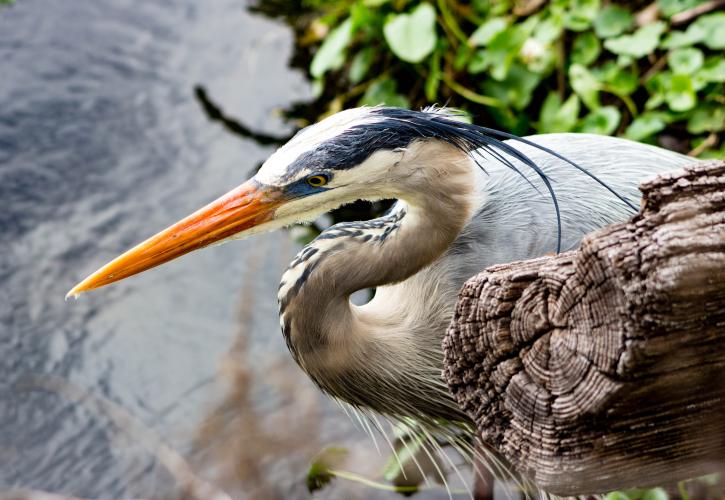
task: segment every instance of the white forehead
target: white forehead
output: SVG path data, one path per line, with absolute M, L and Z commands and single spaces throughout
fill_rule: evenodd
M 342 111 L 328 117 L 316 124 L 306 127 L 299 132 L 287 143 L 280 148 L 266 160 L 254 178 L 265 184 L 275 184 L 284 174 L 288 166 L 304 153 L 314 149 L 320 144 L 337 136 L 354 126 L 381 121 L 380 117 L 371 112 L 376 108 L 362 107 Z

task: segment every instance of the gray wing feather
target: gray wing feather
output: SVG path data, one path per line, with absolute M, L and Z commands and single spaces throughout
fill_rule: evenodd
M 516 173 L 491 156 L 482 164 L 488 174 L 484 176 L 480 192 L 483 204 L 439 264 L 455 269 L 457 287 L 470 276 L 493 264 L 536 257 L 556 251 L 556 218 L 551 198 L 536 174 L 530 171 L 527 175 L 531 182 L 540 188 L 536 190 Z M 637 188 L 640 182 L 659 173 L 680 168 L 695 161 L 689 157 L 659 148 L 619 138 L 586 134 L 548 134 L 528 137 L 531 141 L 553 150 L 588 170 L 638 207 L 641 194 Z M 507 141 L 528 156 L 544 171 L 551 181 L 561 208 L 562 228 L 562 251 L 576 248 L 585 234 L 612 223 L 624 220 L 632 214 L 631 209 L 595 181 L 565 162 L 533 147 L 512 141 Z M 527 167 L 516 160 L 511 161 L 522 171 L 527 173 Z

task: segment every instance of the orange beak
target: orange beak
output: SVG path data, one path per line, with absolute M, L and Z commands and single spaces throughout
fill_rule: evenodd
M 155 235 L 116 258 L 79 283 L 69 291 L 66 297 L 77 296 L 83 292 L 101 287 L 147 270 L 193 251 L 223 240 L 243 231 L 259 225 L 272 219 L 276 208 L 282 204 L 281 193 L 268 191 L 261 187 L 256 181 L 250 180 L 182 220 Z

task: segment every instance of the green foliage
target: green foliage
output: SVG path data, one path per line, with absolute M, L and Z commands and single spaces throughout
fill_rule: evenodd
M 306 479 L 306 484 L 309 492 L 312 493 L 325 487 L 334 477 L 333 469 L 335 468 L 345 460 L 348 454 L 348 450 L 341 447 L 330 447 L 321 451 L 312 462 L 309 467 Z
M 705 12 L 673 27 L 673 18 L 705 2 L 698 0 L 657 0 L 659 16 L 637 16 L 644 4 L 623 1 L 579 0 L 552 0 L 527 13 L 515 1 L 403 0 L 314 0 L 320 16 L 314 22 L 327 27 L 309 70 L 324 88 L 319 102 L 330 113 L 349 106 L 381 104 L 418 108 L 435 103 L 451 105 L 471 113 L 477 122 L 521 134 L 578 131 L 621 136 L 654 143 L 660 135 L 669 135 L 684 153 L 693 150 L 706 156 L 719 153 L 718 144 L 724 128 L 725 36 L 725 12 Z
M 437 36 L 435 28 L 436 16 L 435 10 L 429 3 L 421 3 L 409 14 L 391 15 L 385 23 L 383 30 L 385 39 L 393 53 L 403 60 L 412 63 L 418 63 L 432 53 L 437 41 Z
M 610 493 L 604 496 L 604 500 L 668 500 L 669 496 L 665 490 L 661 488 L 653 488 L 651 489 L 635 489 L 623 491 L 618 491 Z

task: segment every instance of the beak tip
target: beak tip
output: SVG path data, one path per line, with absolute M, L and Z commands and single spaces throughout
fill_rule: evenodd
M 80 282 L 67 292 L 65 296 L 65 300 L 67 301 L 71 298 L 75 299 L 77 300 L 81 293 L 82 293 L 87 290 L 83 287 L 83 282 Z

